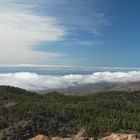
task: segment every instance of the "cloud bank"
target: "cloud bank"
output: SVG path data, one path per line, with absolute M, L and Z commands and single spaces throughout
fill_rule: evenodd
M 132 71 L 128 72 L 96 72 L 90 75 L 75 75 L 69 74 L 71 75 L 57 76 L 41 75 L 35 74 L 37 73 L 22 72 L 16 73 L 0 74 L 0 85 L 8 85 L 26 89 L 27 90 L 37 91 L 46 90 L 53 90 L 57 89 L 66 88 L 83 84 L 94 84 L 102 82 L 136 82 L 140 81 L 140 71 Z

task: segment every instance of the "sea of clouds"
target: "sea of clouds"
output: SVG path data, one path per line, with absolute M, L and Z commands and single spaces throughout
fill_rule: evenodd
M 47 90 L 45 91 L 50 90 L 66 88 L 83 84 L 94 84 L 102 82 L 136 82 L 140 81 L 140 71 L 121 72 L 110 72 L 106 71 L 108 72 L 96 72 L 92 74 L 87 75 L 83 75 L 79 74 L 80 75 L 74 74 L 66 75 L 62 76 L 58 76 L 40 75 L 35 73 L 25 72 L 12 73 L 4 74 L 0 74 L 0 85 L 8 85 L 17 87 L 22 88 L 28 90 L 36 91 Z

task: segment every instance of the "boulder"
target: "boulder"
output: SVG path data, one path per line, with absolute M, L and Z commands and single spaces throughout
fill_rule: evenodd
M 51 140 L 49 138 L 43 135 L 39 135 L 35 137 L 28 140 Z

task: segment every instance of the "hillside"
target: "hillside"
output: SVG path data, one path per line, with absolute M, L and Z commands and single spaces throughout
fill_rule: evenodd
M 98 82 L 100 83 L 90 84 L 82 84 L 74 86 L 73 86 L 66 88 L 58 89 L 56 90 L 62 93 L 66 93 L 78 95 L 90 93 L 97 92 L 112 91 L 126 91 L 131 92 L 129 91 L 133 92 L 140 91 L 140 82 Z M 55 90 L 50 90 L 50 92 L 52 92 Z M 45 91 L 41 91 L 39 92 L 43 92 Z M 48 92 L 47 90 L 46 92 Z
M 118 132 L 135 133 L 139 135 L 140 129 L 140 92 L 131 92 L 111 91 L 89 94 L 80 96 L 66 95 L 55 92 L 41 95 L 17 88 L 5 86 L 1 86 L 0 89 L 0 139 L 6 139 L 15 140 L 21 139 L 26 140 L 39 134 L 42 134 L 50 137 L 51 136 L 71 137 L 72 135 L 77 133 L 81 128 L 85 128 L 86 130 L 85 136 L 92 137 L 100 137 L 113 132 Z

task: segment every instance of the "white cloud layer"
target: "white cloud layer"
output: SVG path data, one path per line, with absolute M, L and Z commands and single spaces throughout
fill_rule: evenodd
M 28 7 L 23 7 L 22 9 L 22 5 L 17 5 L 17 0 L 1 0 L 0 3 L 0 63 L 21 63 L 26 62 L 30 60 L 37 59 L 46 59 L 61 56 L 59 53 L 45 52 L 34 51 L 31 47 L 36 44 L 42 41 L 50 42 L 57 41 L 61 40 L 66 34 L 66 32 L 64 28 L 59 26 L 57 19 L 51 16 L 44 16 L 38 15 L 32 10 Z
M 8 85 L 23 88 L 29 90 L 37 91 L 44 90 L 58 89 L 65 88 L 82 84 L 93 84 L 101 82 L 136 82 L 140 81 L 140 71 L 131 71 L 129 72 L 96 72 L 90 75 L 72 75 L 59 76 L 55 76 L 39 75 L 35 73 L 23 72 L 18 73 L 0 74 L 0 85 Z

